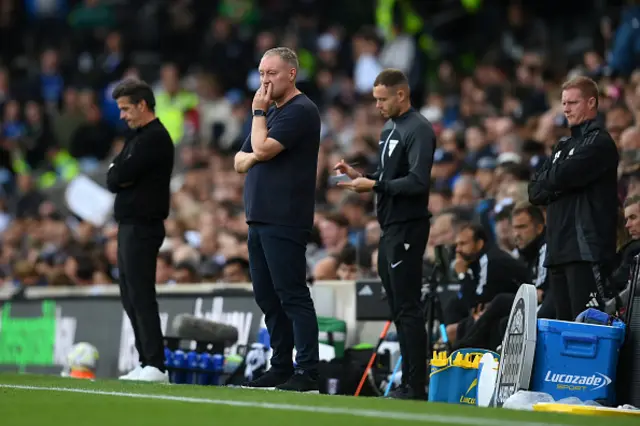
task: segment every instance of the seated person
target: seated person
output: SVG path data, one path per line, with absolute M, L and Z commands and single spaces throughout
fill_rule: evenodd
M 529 273 L 525 264 L 497 247 L 496 245 L 489 243 L 487 234 L 481 225 L 474 223 L 469 223 L 461 226 L 456 237 L 456 257 L 454 268 L 461 286 L 457 299 L 453 300 L 446 308 L 444 314 L 444 320 L 447 325 L 447 334 L 450 341 L 454 342 L 458 336 L 463 336 L 483 311 L 485 305 L 493 300 L 498 294 L 505 293 L 515 294 L 520 284 L 529 281 Z
M 625 291 L 629 287 L 628 285 L 633 271 L 634 259 L 640 252 L 640 195 L 633 195 L 625 200 L 623 215 L 618 232 L 618 247 L 615 266 L 609 280 L 610 290 L 616 296 L 607 302 L 605 311 L 611 315 L 621 311 L 621 310 L 627 302 L 628 295 Z M 621 228 L 623 224 L 625 229 Z
M 634 261 L 635 256 L 640 254 L 640 196 L 633 196 L 624 201 L 624 229 L 620 228 L 618 237 L 619 245 L 616 265 L 608 281 L 612 292 L 616 294 L 625 289 L 628 285 Z M 465 347 L 474 347 L 495 350 L 502 340 L 505 332 L 509 313 L 514 299 L 513 295 L 499 295 L 466 333 L 464 337 L 454 344 L 454 349 Z M 538 318 L 555 318 L 554 306 L 551 294 L 547 295 L 541 289 L 548 289 L 548 276 L 541 262 L 537 272 L 533 267 L 536 262 L 527 261 L 539 293 L 539 301 Z M 527 243 L 521 232 L 522 218 L 514 214 L 512 219 L 516 238 L 520 254 L 526 261 L 529 249 L 520 250 L 521 243 Z M 543 251 L 546 244 L 540 246 L 539 261 L 544 261 Z M 499 310 L 503 316 L 500 320 L 500 327 L 495 325 Z M 606 305 L 612 307 L 610 314 L 614 314 L 616 306 L 613 302 Z M 626 300 L 618 300 L 618 305 L 626 303 Z M 544 286 L 537 285 L 541 281 L 545 281 Z
M 525 282 L 535 285 L 538 293 L 538 318 L 555 318 L 555 312 L 552 298 L 548 295 L 549 277 L 547 270 L 543 265 L 546 253 L 545 226 L 545 218 L 540 208 L 527 203 L 521 203 L 516 205 L 511 214 L 511 221 L 518 258 L 526 264 L 529 274 L 528 278 Z M 489 303 L 484 312 L 476 313 L 477 320 L 462 334 L 458 332 L 458 340 L 453 344 L 454 349 L 471 347 L 494 350 L 501 343 L 515 296 L 515 293 L 504 293 L 498 295 Z
M 627 242 L 623 243 L 618 250 L 618 265 L 609 279 L 614 291 L 623 291 L 627 286 L 632 268 L 634 257 L 640 253 L 640 195 L 636 195 L 625 200 L 624 207 L 624 224 L 630 238 Z
M 359 267 L 357 261 L 357 252 L 355 247 L 349 244 L 345 246 L 337 256 L 337 262 L 338 266 L 337 271 L 338 280 L 354 280 L 358 279 L 359 273 Z

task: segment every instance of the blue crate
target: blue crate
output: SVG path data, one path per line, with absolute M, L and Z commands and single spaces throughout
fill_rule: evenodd
M 620 349 L 624 340 L 625 332 L 624 326 L 609 326 L 553 320 L 539 319 L 537 326 L 537 339 L 535 357 L 531 387 L 532 391 L 548 393 L 556 400 L 568 397 L 576 397 L 584 401 L 592 400 L 611 405 L 615 403 L 615 389 L 616 371 Z

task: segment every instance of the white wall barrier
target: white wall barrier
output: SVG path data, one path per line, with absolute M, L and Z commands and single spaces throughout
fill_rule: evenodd
M 113 377 L 136 366 L 137 358 L 131 326 L 120 304 L 118 285 L 85 287 L 36 287 L 25 289 L 24 298 L 9 300 L 15 289 L 0 289 L 0 369 L 40 372 L 59 372 L 68 349 L 76 342 L 85 341 L 96 346 L 100 354 L 98 376 L 103 377 Z M 164 334 L 168 331 L 173 318 L 178 314 L 187 313 L 235 326 L 239 332 L 238 344 L 228 350 L 234 354 L 239 346 L 254 342 L 264 322 L 263 315 L 254 300 L 250 284 L 181 284 L 177 285 L 157 285 L 161 321 Z M 356 323 L 356 295 L 354 282 L 337 281 L 315 282 L 311 290 L 318 315 L 343 319 L 347 325 L 347 346 L 356 343 L 359 338 Z

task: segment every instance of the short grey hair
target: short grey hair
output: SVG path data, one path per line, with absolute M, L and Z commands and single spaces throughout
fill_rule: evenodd
M 279 56 L 282 60 L 288 64 L 297 71 L 299 67 L 298 57 L 294 50 L 290 48 L 286 47 L 276 47 L 268 50 L 264 53 L 263 57 L 272 56 Z
M 625 208 L 636 204 L 640 204 L 640 195 L 633 195 L 625 199 L 623 206 Z
M 477 198 L 482 197 L 482 190 L 477 181 L 473 177 L 464 175 L 458 178 L 454 185 L 454 188 L 458 186 L 467 185 L 471 186 L 472 191 L 472 195 Z

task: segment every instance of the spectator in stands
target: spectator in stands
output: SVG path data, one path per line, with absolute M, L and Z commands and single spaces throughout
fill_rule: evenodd
M 78 254 L 67 257 L 64 267 L 65 274 L 73 281 L 75 285 L 80 286 L 92 285 L 94 276 L 95 269 L 92 258 L 84 254 Z
M 86 117 L 79 102 L 78 90 L 72 86 L 66 86 L 63 95 L 62 108 L 54 114 L 52 121 L 53 129 L 58 146 L 64 149 L 68 149 L 72 139 L 77 130 L 85 122 Z
M 18 189 L 17 194 L 16 208 L 15 213 L 17 218 L 23 218 L 30 217 L 34 218 L 38 217 L 40 205 L 44 202 L 45 198 L 44 194 L 37 188 L 32 176 L 28 174 L 21 174 L 17 176 L 17 185 Z
M 349 245 L 344 247 L 340 253 L 337 258 L 338 269 L 336 273 L 337 279 L 345 281 L 350 281 L 354 280 L 358 278 L 358 270 L 357 255 L 355 247 Z
M 48 158 L 50 152 L 57 144 L 54 137 L 48 116 L 43 112 L 42 107 L 37 101 L 28 101 L 25 106 L 24 114 L 26 129 L 18 148 L 26 163 L 31 170 L 37 169 L 49 163 Z
M 454 206 L 473 208 L 482 196 L 482 190 L 476 181 L 471 176 L 461 176 L 456 182 L 453 187 L 452 204 Z
M 222 269 L 222 274 L 221 283 L 247 283 L 251 282 L 250 275 L 249 263 L 247 259 L 243 257 L 233 257 L 226 261 Z
M 343 214 L 339 213 L 331 213 L 324 216 L 320 221 L 318 225 L 320 236 L 322 242 L 323 250 L 316 254 L 315 258 L 317 259 L 313 265 L 313 276 L 317 279 L 335 279 L 335 274 L 338 268 L 337 257 L 344 247 L 350 244 L 348 238 L 349 226 L 349 222 Z
M 447 249 L 455 246 L 455 238 L 458 233 L 460 224 L 460 217 L 455 210 L 449 209 L 441 212 L 432 218 L 431 222 L 430 237 L 427 244 L 427 249 L 425 254 L 427 262 L 431 264 L 435 261 L 435 246 L 443 246 Z
M 637 170 L 640 162 L 640 127 L 636 126 L 628 127 L 622 132 L 619 143 L 620 157 L 620 170 L 621 174 L 632 173 Z
M 448 188 L 452 191 L 459 169 L 459 161 L 452 152 L 439 147 L 434 154 L 434 161 L 432 169 L 432 177 L 435 187 L 440 188 Z
M 167 252 L 160 252 L 157 258 L 156 269 L 156 280 L 158 284 L 163 284 L 176 283 L 173 279 L 174 274 L 174 270 L 172 260 L 171 253 Z
M 436 187 L 431 190 L 429 201 L 429 210 L 434 216 L 451 206 L 452 197 L 452 193 L 450 189 L 445 186 Z
M 173 281 L 178 284 L 191 284 L 198 283 L 200 280 L 198 276 L 198 271 L 196 267 L 195 263 L 188 261 L 184 261 L 177 263 L 173 271 Z
M 43 51 L 40 58 L 40 67 L 38 75 L 30 81 L 28 89 L 28 94 L 29 99 L 42 99 L 47 107 L 47 111 L 55 110 L 58 104 L 62 99 L 65 82 L 60 66 L 59 52 L 54 49 L 50 48 Z
M 625 130 L 634 124 L 634 117 L 630 110 L 625 105 L 619 104 L 614 106 L 606 113 L 606 128 L 615 142 L 619 145 L 621 142 L 621 136 Z
M 640 5 L 634 2 L 630 2 L 623 10 L 620 25 L 616 32 L 611 52 L 611 58 L 609 64 L 611 71 L 617 75 L 630 75 L 638 66 L 638 56 L 640 53 L 640 42 L 637 35 L 638 27 L 638 21 L 640 18 Z
M 37 285 L 40 280 L 40 277 L 36 269 L 29 261 L 25 260 L 17 261 L 14 267 L 14 275 L 13 277 L 20 286 L 25 287 L 29 287 Z
M 180 72 L 177 65 L 173 63 L 166 63 L 161 70 L 161 85 L 156 91 L 156 108 L 159 119 L 164 123 L 168 130 L 174 143 L 176 144 L 180 143 L 185 135 L 185 113 L 197 107 L 198 103 L 198 97 L 192 92 L 183 87 L 180 80 Z
M 92 102 L 84 112 L 85 120 L 76 130 L 73 134 L 69 146 L 69 153 L 74 157 L 82 161 L 86 171 L 95 169 L 100 161 L 105 160 L 110 152 L 115 138 L 115 131 L 107 122 L 103 120 L 101 111 L 97 105 Z
M 5 140 L 13 142 L 12 146 L 16 146 L 21 138 L 26 134 L 26 126 L 22 118 L 20 102 L 14 99 L 9 99 L 4 103 L 3 118 L 2 135 Z
M 495 171 L 497 163 L 493 156 L 485 156 L 478 159 L 475 170 L 475 179 L 486 197 L 490 198 L 496 195 L 495 194 L 497 189 L 496 175 Z
M 111 28 L 115 25 L 115 17 L 111 8 L 100 0 L 84 0 L 82 3 L 77 5 L 71 12 L 68 19 L 71 27 L 76 30 L 92 31 L 103 30 Z

